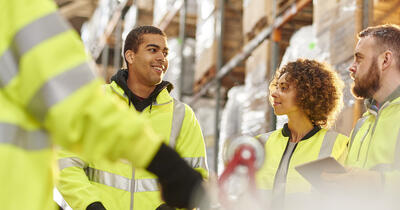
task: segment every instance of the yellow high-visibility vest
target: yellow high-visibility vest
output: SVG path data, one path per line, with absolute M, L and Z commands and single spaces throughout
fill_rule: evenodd
M 85 161 L 74 154 L 65 151 L 61 151 L 59 160 L 60 168 L 60 183 L 57 187 L 67 204 L 74 209 L 86 209 L 87 206 L 96 201 L 100 201 L 106 209 L 113 210 L 133 209 L 140 210 L 151 210 L 155 209 L 162 204 L 160 191 L 156 177 L 152 174 L 142 169 L 133 168 L 129 162 L 125 161 L 112 162 L 105 160 L 90 162 Z M 154 103 L 142 111 L 141 115 L 149 119 L 154 131 L 159 135 L 165 139 L 164 143 L 175 149 L 188 164 L 201 173 L 204 178 L 208 178 L 208 170 L 206 162 L 206 156 L 204 140 L 200 126 L 191 108 L 185 104 L 172 98 L 165 88 L 158 95 Z M 111 84 L 106 86 L 106 92 L 114 96 L 115 100 L 122 100 L 128 105 L 129 101 L 124 92 L 114 81 Z M 132 113 L 137 111 L 131 106 Z
M 383 176 L 385 190 L 395 190 L 397 193 L 400 182 L 400 87 L 399 87 L 379 109 L 373 107 L 369 100 L 366 100 L 367 112 L 360 118 L 351 134 L 349 153 L 346 162 L 346 166 L 356 167 L 381 172 Z M 390 189 L 393 187 L 398 189 Z
M 304 139 L 297 143 L 293 152 L 291 155 L 288 167 L 285 190 L 286 194 L 295 193 L 306 193 L 311 191 L 311 184 L 300 175 L 295 169 L 296 166 L 302 164 L 325 157 L 331 156 L 343 163 L 347 153 L 347 148 L 348 138 L 344 135 L 322 128 L 310 138 Z M 265 159 L 262 167 L 256 174 L 257 187 L 260 189 L 269 191 L 273 189 L 274 185 L 275 177 L 284 153 L 289 141 L 289 137 L 282 134 L 282 128 L 268 133 L 257 136 L 257 138 L 264 142 L 265 146 Z

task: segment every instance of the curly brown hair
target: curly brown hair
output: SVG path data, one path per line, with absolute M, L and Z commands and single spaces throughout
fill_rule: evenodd
M 298 59 L 297 61 L 288 63 L 276 72 L 269 88 L 270 92 L 277 86 L 277 82 L 281 76 L 287 73 L 286 80 L 292 85 L 293 85 L 296 91 L 296 102 L 299 107 L 308 117 L 314 125 L 317 125 L 322 127 L 329 128 L 336 118 L 337 115 L 343 106 L 343 96 L 342 91 L 344 86 L 343 82 L 335 71 L 327 64 L 318 62 L 319 61 L 304 59 Z

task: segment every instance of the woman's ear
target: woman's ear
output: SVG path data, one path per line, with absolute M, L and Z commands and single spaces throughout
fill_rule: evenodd
M 131 50 L 127 50 L 125 53 L 125 57 L 128 63 L 131 64 L 133 63 L 134 55 L 133 51 Z

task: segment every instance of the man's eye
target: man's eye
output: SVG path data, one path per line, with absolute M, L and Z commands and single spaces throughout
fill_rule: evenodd
M 156 52 L 156 49 L 152 48 L 150 48 L 149 51 L 152 52 Z
M 168 52 L 165 52 L 163 53 L 166 58 L 168 56 Z

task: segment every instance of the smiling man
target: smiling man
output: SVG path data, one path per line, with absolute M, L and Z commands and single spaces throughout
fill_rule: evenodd
M 106 86 L 106 90 L 109 94 L 114 95 L 115 100 L 121 101 L 150 120 L 151 125 L 158 135 L 166 139 L 165 143 L 178 152 L 190 166 L 199 172 L 205 179 L 208 175 L 205 147 L 201 129 L 192 109 L 187 105 L 171 97 L 169 93 L 173 88 L 171 83 L 162 80 L 168 67 L 168 56 L 167 38 L 164 32 L 154 26 L 142 26 L 134 29 L 127 35 L 124 45 L 124 56 L 128 69 L 119 70 L 111 79 L 112 83 Z M 66 202 L 74 209 L 135 209 L 139 210 L 170 209 L 162 202 L 160 193 L 156 176 L 144 170 L 133 168 L 129 162 L 125 161 L 109 162 L 110 161 L 87 162 L 69 152 L 61 151 L 60 166 L 60 179 L 58 188 Z M 154 166 L 154 170 L 167 171 L 172 169 L 162 165 Z M 170 190 L 174 191 L 182 187 L 175 185 L 162 191 L 163 195 Z M 190 195 L 190 191 L 186 194 L 179 195 L 182 199 Z M 177 167 L 176 174 L 186 174 Z M 165 155 L 164 159 L 171 159 Z

